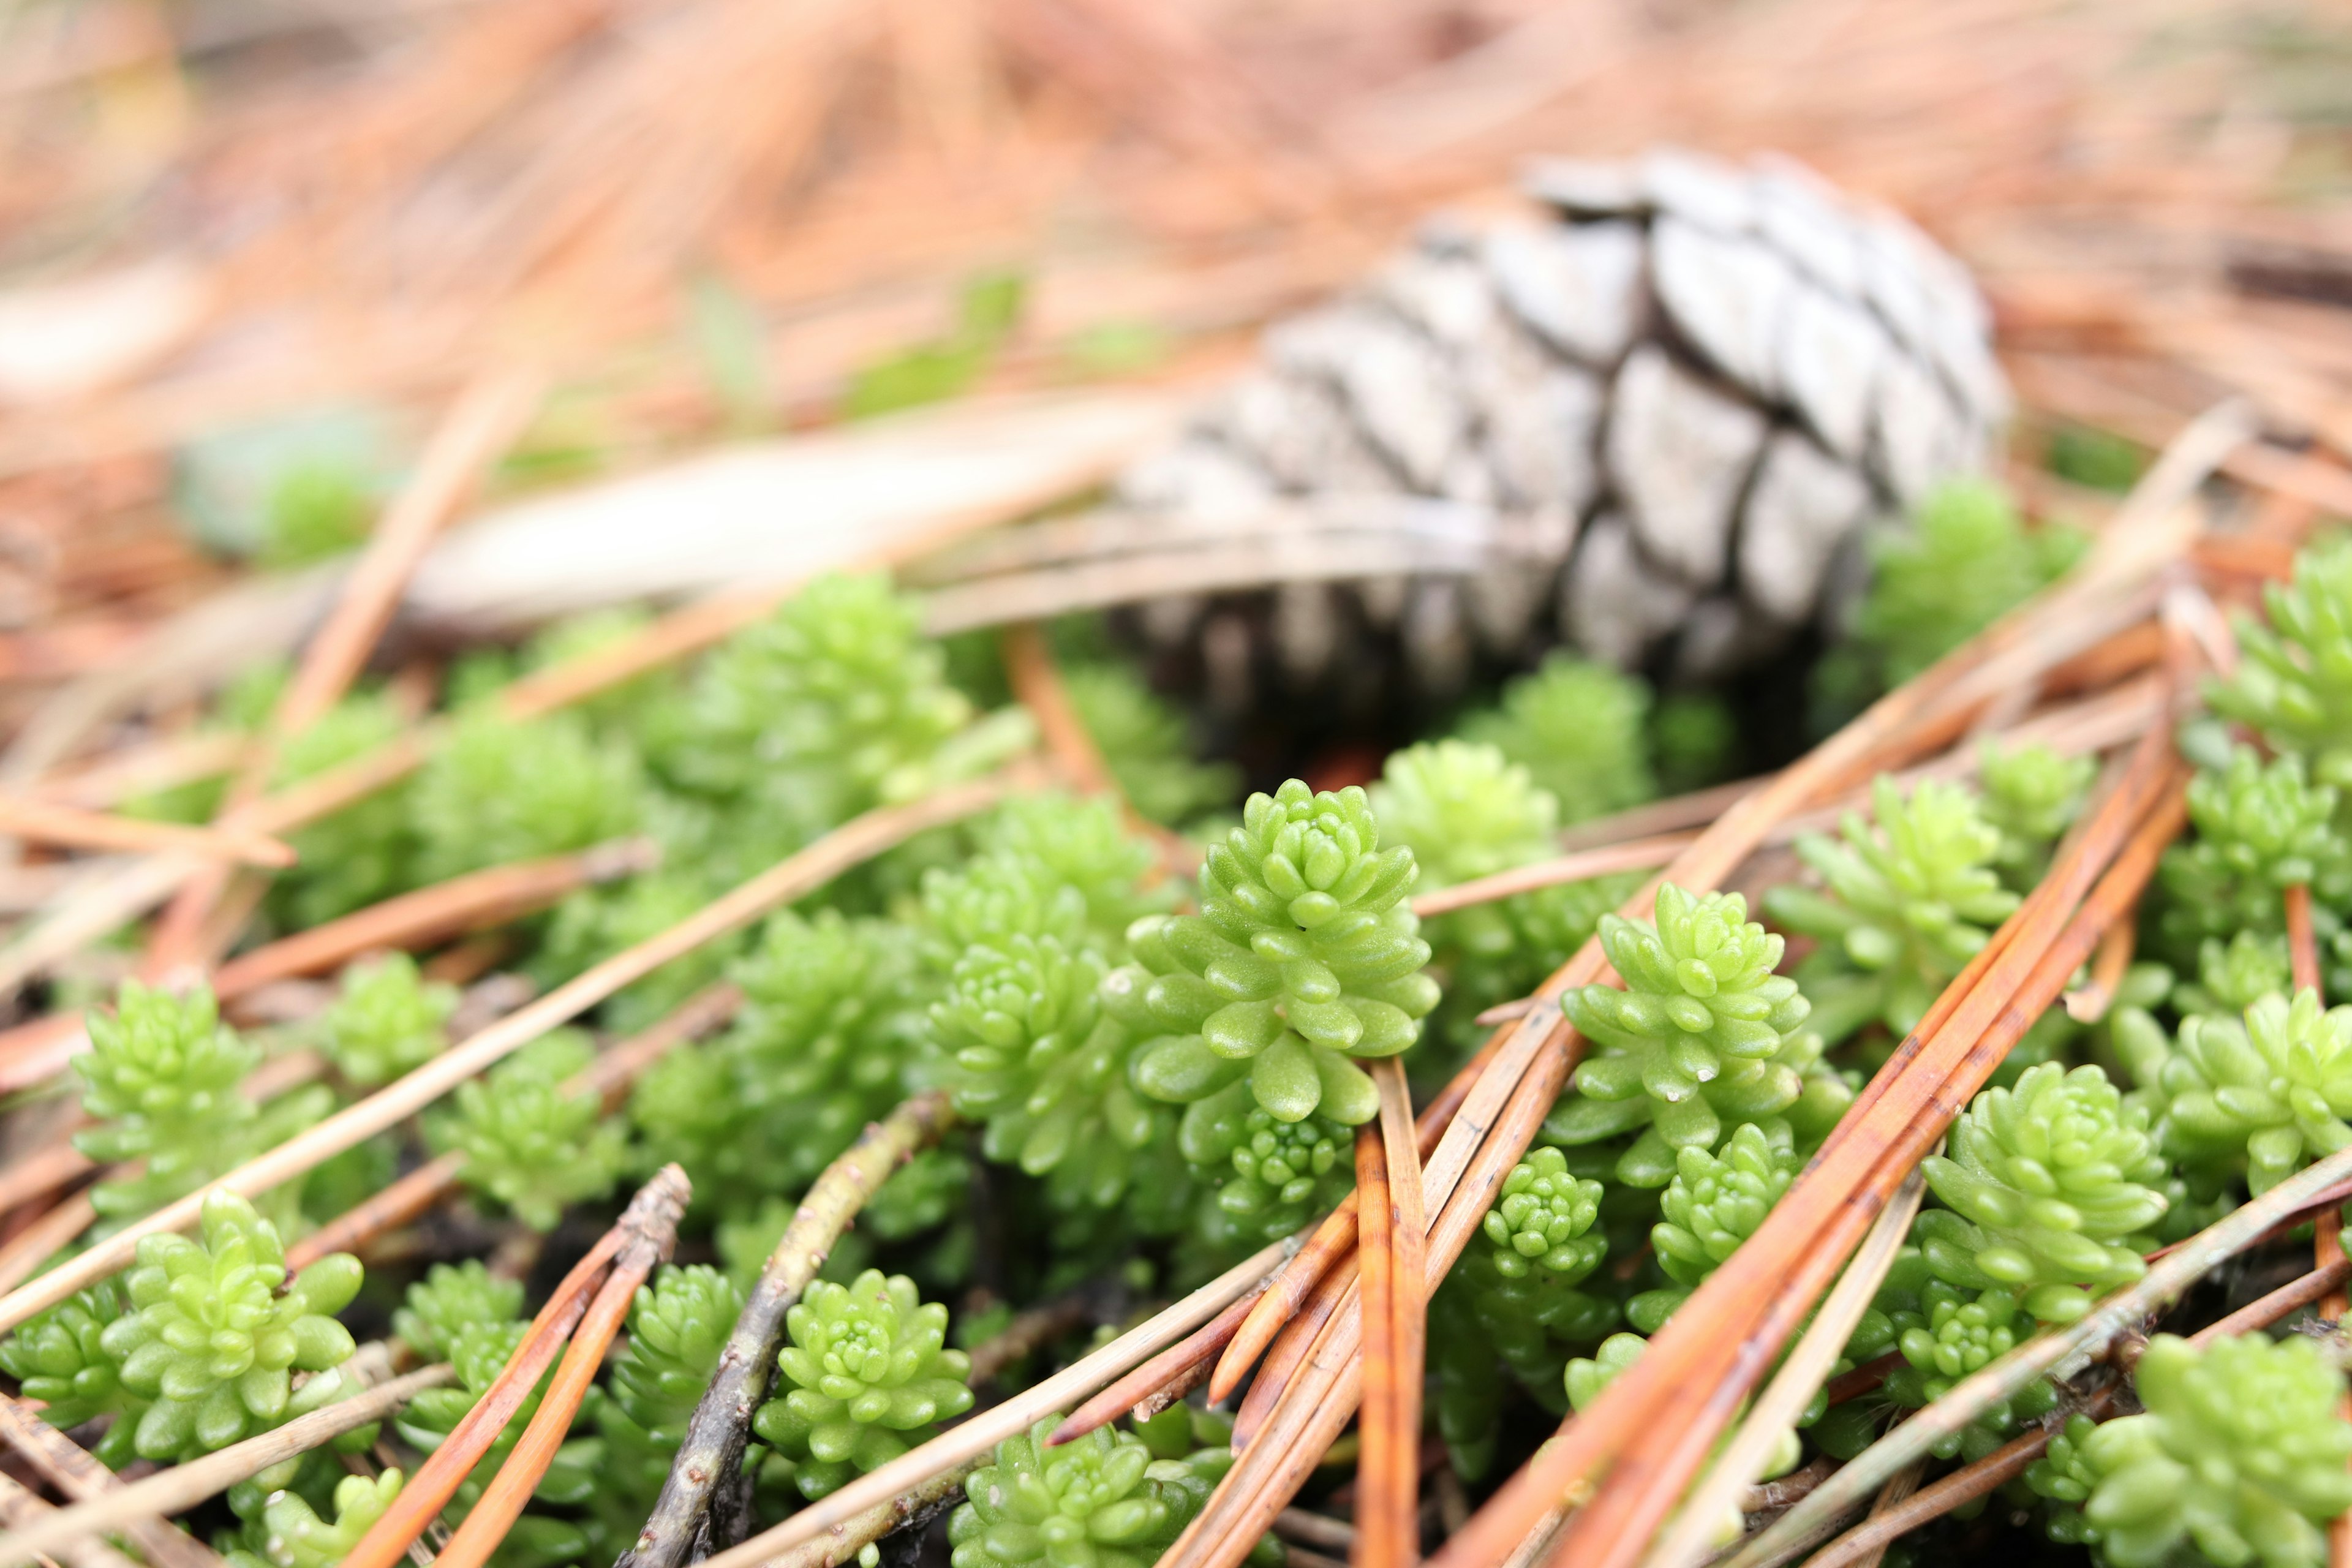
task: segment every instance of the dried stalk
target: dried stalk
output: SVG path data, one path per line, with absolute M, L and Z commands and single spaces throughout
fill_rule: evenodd
M 943 1471 L 898 1497 L 875 1505 L 827 1530 L 822 1537 L 780 1552 L 767 1560 L 767 1568 L 840 1568 L 867 1545 L 901 1528 L 932 1515 L 961 1495 L 969 1475 L 992 1458 L 992 1454 L 972 1458 Z
M 1705 1479 L 1685 1500 L 1672 1523 L 1645 1559 L 1644 1568 L 1688 1568 L 1711 1555 L 1713 1531 L 1724 1513 L 1753 1488 L 1780 1434 L 1792 1426 L 1834 1363 L 1904 1244 L 1924 1195 L 1924 1178 L 1915 1171 L 1874 1223 L 1866 1238 L 1807 1331 Z
M 120 1491 L 125 1484 L 95 1458 L 16 1401 L 0 1395 L 0 1438 L 20 1454 L 45 1480 L 78 1503 Z M 158 1518 L 142 1517 L 127 1521 L 121 1531 L 151 1568 L 223 1568 L 219 1555 L 186 1532 Z
M 288 1249 L 288 1267 L 296 1270 L 331 1252 L 360 1250 L 376 1237 L 415 1219 L 458 1186 L 468 1159 L 463 1151 L 450 1151 L 425 1163 L 297 1242 Z M 669 1050 L 721 1025 L 740 1008 L 743 995 L 731 983 L 720 982 L 705 989 L 636 1036 L 603 1053 L 561 1086 L 566 1095 L 595 1093 L 607 1099 L 607 1111 L 618 1108 L 611 1103 L 635 1079 Z
M 1401 1064 L 1393 1056 L 1373 1063 L 1372 1075 L 1381 1093 L 1377 1121 L 1358 1135 L 1359 1248 L 1365 1333 L 1365 1395 L 1358 1478 L 1356 1568 L 1407 1568 L 1417 1560 L 1422 1399 L 1426 1329 L 1425 1299 L 1414 1286 L 1425 1274 L 1426 1223 L 1409 1095 Z
M 970 1349 L 969 1384 L 976 1388 L 999 1377 L 1007 1368 L 1079 1329 L 1095 1317 L 1099 1289 L 1082 1287 L 1015 1313 L 1003 1329 Z
M 620 879 L 652 868 L 659 851 L 649 840 L 629 838 L 567 855 L 487 868 L 423 888 L 257 948 L 221 965 L 211 979 L 214 994 L 224 1004 L 285 979 L 324 973 L 370 951 L 415 948 L 459 933 L 506 922 L 551 905 L 578 889 Z M 88 1042 L 79 1015 L 55 1015 L 0 1035 L 0 1091 L 31 1086 L 59 1071 Z
M 627 1234 L 607 1277 L 583 1316 L 538 1408 L 509 1456 L 436 1561 L 451 1568 L 479 1568 L 498 1547 L 548 1469 L 631 1306 L 637 1288 L 674 1247 L 677 1225 L 690 1196 L 690 1185 L 680 1166 L 666 1165 L 633 1203 L 622 1224 Z
M 185 854 L 215 860 L 280 868 L 296 864 L 296 851 L 283 841 L 226 826 L 198 826 L 119 816 L 20 797 L 0 796 L 0 833 L 31 842 L 65 847 L 122 852 Z
M 79 1538 L 122 1530 L 131 1521 L 181 1512 L 275 1464 L 313 1449 L 351 1430 L 387 1417 L 419 1392 L 450 1383 L 456 1374 L 446 1363 L 436 1363 L 295 1419 L 278 1428 L 63 1510 L 46 1520 L 0 1536 L 0 1565 L 10 1567 Z
M 46 1566 L 55 1563 L 66 1568 L 139 1568 L 139 1564 L 100 1539 L 88 1538 L 57 1546 L 53 1554 L 45 1554 L 36 1560 Z M 54 1517 L 57 1508 L 4 1473 L 0 1472 L 0 1522 L 12 1530 L 25 1528 Z
M 868 1128 L 814 1182 L 762 1269 L 689 1422 L 668 1475 L 647 1521 L 616 1568 L 673 1568 L 693 1552 L 707 1552 L 739 1539 L 745 1500 L 736 1494 L 752 1415 L 765 1396 L 784 1334 L 786 1316 L 863 1206 L 907 1158 L 932 1142 L 954 1119 L 947 1096 L 935 1090 L 910 1100 Z
M 675 1209 L 683 1209 L 682 1181 L 672 1165 L 638 1192 L 622 1215 L 565 1276 L 534 1318 L 525 1336 L 497 1377 L 404 1485 L 398 1496 L 344 1559 L 345 1568 L 389 1568 L 436 1519 L 544 1375 L 589 1308 L 592 1296 L 629 1241 L 651 1226 L 675 1226 Z
M 2352 1175 L 2352 1149 L 2332 1153 L 2248 1203 L 2167 1256 L 2155 1259 L 2143 1278 L 2110 1295 L 2075 1323 L 2035 1338 L 1958 1384 L 1935 1404 L 1899 1425 L 1744 1548 L 1726 1568 L 1769 1568 L 1790 1559 L 1832 1531 L 1836 1521 L 1860 1505 L 1893 1474 L 2056 1366 L 2097 1355 L 2180 1296 L 2210 1269 L 2257 1243 L 2272 1225 L 2337 1181 Z M 2310 1289 L 2309 1276 L 2273 1297 Z
M 1275 1243 L 1090 1355 L 804 1508 L 780 1525 L 707 1560 L 710 1568 L 749 1568 L 809 1543 L 945 1471 L 985 1456 L 1000 1442 L 1100 1387 L 1164 1347 L 1183 1337 L 1263 1279 L 1296 1249 L 1295 1239 Z M 380 1565 L 346 1564 L 346 1568 L 383 1568 Z
M 399 1123 L 499 1059 L 663 965 L 823 886 L 856 865 L 921 831 L 973 815 L 1033 780 L 1032 769 L 1018 764 L 986 779 L 949 786 L 914 802 L 867 812 L 741 885 L 676 926 L 609 959 L 369 1097 L 197 1191 L 121 1230 L 61 1267 L 0 1299 L 0 1329 L 8 1328 L 129 1264 L 140 1236 L 186 1227 L 198 1217 L 205 1195 L 216 1190 L 254 1196 Z
M 1415 896 L 1412 903 L 1416 915 L 1428 918 L 1539 889 L 1614 873 L 1665 866 L 1696 839 L 1695 833 L 1680 832 L 1580 850 Z

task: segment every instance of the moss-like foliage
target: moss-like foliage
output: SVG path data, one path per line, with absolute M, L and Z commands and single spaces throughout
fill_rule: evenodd
M 755 790 L 802 795 L 808 827 L 816 832 L 882 800 L 906 798 L 924 787 L 932 755 L 972 717 L 970 703 L 946 682 L 941 654 L 919 637 L 919 609 L 912 599 L 895 594 L 885 578 L 870 575 L 822 577 L 778 610 L 771 619 L 730 639 L 704 662 L 691 690 L 688 731 L 664 764 L 673 776 L 706 794 L 728 797 Z
M 1068 1200 L 1107 1208 L 1127 1190 L 1138 1152 L 1172 1130 L 1174 1114 L 1136 1092 L 1127 1080 L 1133 1037 L 1102 1005 L 1097 994 L 1107 970 L 1093 952 L 1073 951 L 1055 939 L 1015 936 L 1000 948 L 975 945 L 955 965 L 947 994 L 931 1007 L 930 1018 L 936 1047 L 944 1060 L 939 1075 L 962 1113 L 986 1124 L 982 1146 L 990 1158 L 1016 1163 L 1032 1175 L 1052 1174 L 1054 1191 Z
M 480 1260 L 469 1259 L 456 1264 L 436 1263 L 424 1279 L 409 1286 L 402 1306 L 393 1314 L 393 1331 L 424 1362 L 448 1358 L 460 1331 L 472 1324 L 504 1324 L 518 1321 L 524 1297 L 522 1282 L 491 1275 Z
M 608 1396 L 597 1415 L 598 1428 L 606 1444 L 606 1479 L 615 1508 L 608 1509 L 622 1531 L 639 1525 L 670 1468 L 690 1416 L 710 1380 L 746 1298 L 728 1276 L 707 1265 L 663 1266 L 636 1294 L 629 1312 L 627 1346 L 613 1364 Z
M 2074 530 L 2054 527 L 2028 530 L 2005 490 L 1989 480 L 1965 479 L 1947 481 L 1929 495 L 1918 510 L 1912 531 L 1882 535 L 1873 550 L 1874 574 L 1872 588 L 1856 615 L 1854 639 L 1877 654 L 1884 684 L 1899 686 L 2059 576 L 2079 555 L 2086 541 Z
M 2265 763 L 2251 748 L 2235 748 L 2224 771 L 2200 771 L 2189 788 L 2189 808 L 2195 837 L 2168 850 L 2158 871 L 2164 893 L 2163 932 L 2189 951 L 2204 936 L 2228 938 L 2238 931 L 2277 931 L 2284 928 L 2283 891 L 2290 886 L 2309 885 L 2319 900 L 2332 904 L 2352 889 L 2352 860 L 2332 824 L 2338 795 L 2333 787 L 2310 784 L 2303 760 L 2290 753 Z
M 1317 1112 L 1351 1126 L 1369 1121 L 1377 1111 L 1377 1091 L 1355 1059 L 1397 1055 L 1412 1045 L 1439 993 L 1421 970 L 1430 956 L 1406 897 L 1418 870 L 1409 847 L 1384 848 L 1363 790 L 1318 795 L 1294 779 L 1274 795 L 1253 795 L 1242 826 L 1209 850 L 1198 884 L 1201 914 L 1147 919 L 1129 933 L 1138 963 L 1115 973 L 1106 994 L 1118 1014 L 1165 1032 L 1144 1047 L 1133 1079 L 1147 1093 L 1176 1103 L 1198 1100 L 1246 1076 L 1258 1102 L 1277 1119 L 1297 1121 Z
M 1645 684 L 1604 664 L 1554 653 L 1537 672 L 1509 684 L 1497 709 L 1470 717 L 1458 730 L 1464 741 L 1495 746 L 1510 762 L 1527 767 L 1536 785 L 1555 798 L 1562 822 L 1577 822 L 1636 805 L 1656 795 L 1643 731 L 1652 700 Z
M 1239 792 L 1239 772 L 1229 763 L 1194 762 L 1182 717 L 1151 692 L 1139 677 L 1121 665 L 1096 662 L 1073 666 L 1065 674 L 1065 684 L 1073 705 L 1128 801 L 1146 818 L 1174 826 L 1208 811 L 1229 808 Z
M 362 1268 L 349 1254 L 331 1254 L 289 1279 L 277 1230 L 239 1196 L 215 1192 L 204 1202 L 200 1242 L 170 1233 L 142 1237 L 135 1265 L 122 1279 L 130 1309 L 100 1332 L 101 1350 L 119 1363 L 122 1385 L 152 1403 L 139 1419 L 132 1446 L 140 1456 L 161 1460 L 190 1458 L 227 1446 L 276 1423 L 287 1414 L 292 1371 L 319 1372 L 340 1364 L 354 1349 L 351 1334 L 333 1317 L 357 1294 Z
M 372 1088 L 399 1077 L 438 1054 L 447 1044 L 446 1026 L 458 1001 L 456 987 L 425 981 L 415 960 L 404 952 L 352 965 L 342 975 L 340 997 L 325 1015 L 322 1047 L 340 1073 L 356 1087 Z
M 428 1121 L 428 1132 L 436 1148 L 467 1154 L 462 1178 L 468 1187 L 497 1199 L 534 1230 L 551 1230 L 568 1205 L 604 1195 L 616 1185 L 627 1163 L 625 1132 L 618 1123 L 603 1119 L 597 1093 L 566 1091 L 564 1082 L 587 1065 L 594 1054 L 584 1033 L 559 1029 L 525 1047 L 486 1077 L 460 1085 L 453 1097 L 454 1111 Z
M 760 1408 L 753 1423 L 759 1434 L 796 1463 L 794 1481 L 804 1497 L 816 1499 L 929 1438 L 939 1422 L 970 1408 L 969 1359 L 960 1351 L 943 1349 L 949 1314 L 945 1306 L 921 1303 L 913 1281 L 868 1269 L 848 1286 L 814 1282 L 786 1317 L 790 1343 L 779 1355 L 783 1391 Z
M 1838 840 L 1811 834 L 1798 839 L 1798 854 L 1824 883 L 1819 891 L 1790 884 L 1768 892 L 1764 908 L 1778 924 L 1818 940 L 1821 946 L 1798 976 L 1817 1009 L 1813 1024 L 1832 1045 L 1868 1021 L 1877 1020 L 1897 1037 L 1908 1033 L 1937 995 L 2017 906 L 2019 896 L 2003 887 L 1993 867 L 2003 836 L 1983 818 L 1972 794 L 1960 785 L 1924 781 L 1906 798 L 1892 780 L 1882 775 L 1873 785 L 1873 821 L 1847 813 Z
M 258 1512 L 236 1535 L 215 1537 L 215 1543 L 233 1568 L 335 1568 L 396 1499 L 404 1479 L 401 1470 L 390 1469 L 376 1477 L 347 1475 L 334 1487 L 331 1519 L 323 1517 L 299 1491 L 288 1489 L 268 1493 Z
M 2324 1010 L 2315 993 L 2306 988 L 2289 1000 L 2274 991 L 2254 1001 L 2239 1022 L 2224 1016 L 2192 1016 L 2182 1022 L 2177 1050 L 2163 1069 L 2168 1146 L 2187 1161 L 2231 1167 L 2242 1159 L 2250 1189 L 2258 1195 L 2320 1156 L 2352 1143 L 2352 1006 Z
M 2315 779 L 2331 786 L 2352 785 L 2352 542 L 2302 552 L 2291 584 L 2271 585 L 2265 595 L 2266 621 L 2242 616 L 2235 626 L 2243 660 L 2234 677 L 2207 692 L 2215 711 L 2254 728 L 2274 750 L 2305 759 Z
M 1984 820 L 2000 835 L 1994 860 L 2008 886 L 2022 892 L 2037 883 L 2048 864 L 2052 848 L 2078 815 L 2096 772 L 2096 760 L 2090 756 L 2063 757 L 2044 745 L 2026 745 L 2005 751 L 1990 741 L 1982 747 L 1979 759 L 1980 808 Z
M 1922 1163 L 1929 1188 L 1947 1209 L 1922 1213 L 1915 1231 L 1935 1276 L 1963 1292 L 2003 1291 L 2033 1318 L 2048 1322 L 2069 1322 L 2089 1310 L 2094 1294 L 2144 1274 L 2142 1235 L 2164 1214 L 2168 1202 L 2158 1187 L 2166 1173 L 2142 1106 L 2126 1103 L 2100 1068 L 2086 1065 L 2069 1071 L 2053 1062 L 2027 1069 L 2013 1089 L 1990 1088 L 1979 1093 L 1950 1131 L 1948 1156 L 1932 1156 Z
M 1213 1184 L 1218 1209 L 1243 1233 L 1268 1241 L 1287 1235 L 1339 1200 L 1353 1184 L 1352 1129 L 1318 1114 L 1292 1123 L 1281 1121 L 1257 1104 L 1246 1082 L 1235 1084 L 1188 1107 L 1179 1128 L 1178 1144 L 1186 1159 Z
M 1697 898 L 1668 883 L 1657 895 L 1654 923 L 1603 916 L 1600 938 L 1626 988 L 1597 984 L 1569 991 L 1562 1002 L 1570 1020 L 1599 1050 L 1577 1068 L 1575 1089 L 1547 1122 L 1546 1139 L 1573 1146 L 1644 1129 L 1619 1165 L 1619 1178 L 1635 1185 L 1664 1186 L 1673 1174 L 1676 1149 L 1716 1147 L 1727 1124 L 1761 1121 L 1795 1108 L 1808 1089 L 1804 1070 L 1819 1060 L 1819 1037 L 1799 1032 L 1811 1009 L 1793 979 L 1775 974 L 1784 940 L 1747 919 L 1743 898 L 1712 892 Z
M 566 710 L 520 722 L 488 706 L 458 715 L 453 733 L 435 752 L 415 784 L 413 814 L 421 840 L 417 875 L 431 882 L 480 868 L 576 850 L 638 831 L 646 819 L 646 788 L 632 749 L 596 738 L 586 718 Z
M 1210 1450 L 1181 1458 L 1157 1458 L 1144 1438 L 1101 1427 L 1059 1447 L 1045 1445 L 1060 1417 L 1050 1416 L 997 1446 L 992 1463 L 977 1468 L 966 1483 L 966 1500 L 948 1523 L 953 1568 L 1149 1568 L 1192 1520 L 1232 1457 Z M 1252 1568 L 1280 1563 L 1280 1546 L 1267 1536 L 1248 1555 Z
M 248 1144 L 257 1110 L 238 1087 L 261 1059 L 261 1052 L 219 1021 L 214 996 L 203 987 L 183 997 L 126 981 L 114 1011 L 93 1010 L 86 1018 L 91 1048 L 72 1062 L 85 1087 L 83 1109 L 100 1124 L 75 1136 L 77 1148 L 100 1162 L 145 1161 L 144 1173 L 101 1183 L 90 1195 L 100 1215 L 135 1215 L 177 1199 L 234 1165 Z
M 2077 1415 L 2025 1478 L 2032 1489 L 2063 1506 L 2051 1532 L 2062 1540 L 2092 1542 L 2111 1568 L 2157 1568 L 2190 1552 L 2223 1568 L 2315 1568 L 2328 1559 L 2323 1525 L 2352 1506 L 2352 1426 L 2339 1415 L 2346 1380 L 2310 1340 L 2249 1335 L 2223 1338 L 2202 1352 L 2174 1335 L 2155 1336 L 2133 1373 L 2144 1413 L 2095 1425 Z
M 0 1370 L 17 1379 L 22 1396 L 45 1402 L 44 1419 L 62 1432 L 109 1413 L 118 1416 L 91 1451 L 103 1462 L 117 1469 L 135 1457 L 131 1439 L 148 1402 L 130 1391 L 121 1381 L 120 1358 L 107 1351 L 102 1341 L 106 1330 L 120 1319 L 123 1310 L 116 1282 L 109 1279 L 29 1319 L 0 1343 Z

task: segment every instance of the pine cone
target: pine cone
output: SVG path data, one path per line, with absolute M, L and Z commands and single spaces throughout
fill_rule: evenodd
M 1152 550 L 1188 531 L 1201 546 L 1242 526 L 1283 531 L 1278 588 L 1146 603 L 1133 621 L 1147 642 L 1186 656 L 1220 705 L 1246 706 L 1260 685 L 1370 699 L 1394 660 L 1431 697 L 1455 690 L 1481 658 L 1517 664 L 1529 648 L 1561 639 L 1628 667 L 1657 656 L 1684 676 L 1709 678 L 1774 651 L 1808 623 L 1842 617 L 1860 584 L 1864 525 L 1914 505 L 1938 479 L 1979 468 L 2007 403 L 1981 300 L 1959 266 L 1899 216 L 1851 204 L 1784 159 L 1743 167 L 1662 148 L 1634 163 L 1542 163 L 1525 182 L 1546 217 L 1478 228 L 1440 220 L 1357 294 L 1276 326 L 1259 367 L 1121 481 L 1121 500 L 1150 523 Z

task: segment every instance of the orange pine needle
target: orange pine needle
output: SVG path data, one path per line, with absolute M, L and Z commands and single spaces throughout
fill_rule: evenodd
M 2284 889 L 2283 898 L 2293 984 L 2298 992 L 2308 988 L 2315 993 L 2322 991 L 2322 970 L 2314 924 L 2311 890 L 2307 884 L 2297 883 Z
M 193 826 L 127 817 L 16 796 L 0 796 L 0 833 L 37 843 L 66 847 L 134 853 L 172 853 L 273 868 L 290 867 L 297 862 L 296 851 L 283 841 L 228 826 Z
M 1380 1118 L 1359 1133 L 1360 1261 L 1364 1331 L 1361 1455 L 1357 1481 L 1357 1529 L 1351 1561 L 1358 1568 L 1407 1568 L 1417 1560 L 1423 1370 L 1425 1358 L 1425 1295 L 1419 1286 L 1424 1273 L 1425 1220 L 1421 1201 L 1421 1173 L 1411 1125 L 1410 1100 L 1400 1062 L 1390 1057 L 1373 1064 L 1372 1075 L 1381 1090 Z

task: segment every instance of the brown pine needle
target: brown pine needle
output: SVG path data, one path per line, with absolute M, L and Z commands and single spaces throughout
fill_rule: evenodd
M 2130 967 L 2136 950 L 2137 921 L 2127 914 L 2112 924 L 2095 953 L 2088 981 L 2081 989 L 2065 994 L 2061 1001 L 2074 1022 L 2089 1026 L 2103 1019 Z
M 1414 896 L 1412 906 L 1418 916 L 1427 918 L 1546 888 L 1624 871 L 1664 867 L 1696 840 L 1696 833 L 1681 832 L 1580 850 Z
M 2322 970 L 2314 924 L 2311 890 L 2307 884 L 2297 883 L 2285 888 L 2283 897 L 2293 984 L 2297 991 L 2308 989 L 2319 994 L 2322 988 Z
M 34 1275 L 43 1263 L 71 1243 L 96 1222 L 98 1216 L 89 1194 L 81 1191 L 65 1198 L 0 1247 L 0 1290 L 9 1290 Z
M 1070 698 L 1038 625 L 1024 620 L 1003 627 L 998 643 L 1009 684 L 1015 698 L 1036 722 L 1044 745 L 1071 788 L 1084 795 L 1120 795 L 1118 785 L 1101 752 Z
M 1355 1568 L 1407 1568 L 1418 1559 L 1419 1469 L 1423 1366 L 1425 1355 L 1424 1297 L 1417 1287 L 1423 1276 L 1426 1223 L 1419 1200 L 1421 1184 L 1409 1098 L 1400 1062 L 1391 1057 L 1372 1064 L 1381 1100 L 1377 1121 L 1359 1131 L 1357 1151 L 1360 1219 L 1358 1247 L 1364 1328 L 1364 1403 L 1360 1426 L 1361 1455 L 1357 1480 Z
M 653 1568 L 683 1563 L 698 1543 L 707 1551 L 740 1540 L 740 1528 L 721 1483 L 740 1471 L 753 1415 L 766 1394 L 785 1334 L 786 1318 L 858 1213 L 896 1170 L 953 1122 L 953 1110 L 945 1094 L 935 1091 L 905 1101 L 882 1121 L 870 1126 L 814 1183 L 762 1269 L 689 1421 L 655 1506 L 635 1541 L 619 1560 L 620 1568 Z
M 607 1277 L 580 1322 L 539 1407 L 508 1457 L 451 1540 L 435 1556 L 443 1568 L 481 1568 L 500 1543 L 548 1469 L 631 1306 L 637 1288 L 674 1247 L 677 1227 L 691 1192 L 683 1170 L 673 1163 L 663 1168 L 633 1203 L 621 1223 L 627 1234 Z
M 183 854 L 215 860 L 279 868 L 296 864 L 296 851 L 283 841 L 228 826 L 201 826 L 120 816 L 16 796 L 0 796 L 0 833 L 35 843 L 64 847 L 120 852 Z
M 602 963 L 368 1097 L 190 1194 L 139 1220 L 0 1300 L 0 1330 L 11 1328 L 88 1285 L 129 1265 L 141 1236 L 184 1228 L 198 1219 L 205 1196 L 216 1190 L 256 1196 L 404 1120 L 496 1062 L 665 964 L 826 884 L 837 876 L 917 833 L 974 815 L 1034 779 L 1031 768 L 1019 764 L 984 779 L 949 786 L 911 803 L 866 812 L 742 884 L 676 926 Z
M 88 1537 L 55 1547 L 53 1554 L 44 1554 L 35 1560 L 41 1564 L 60 1563 L 66 1568 L 140 1568 L 134 1561 L 101 1540 Z M 57 1513 L 56 1507 L 6 1475 L 0 1472 L 0 1523 L 14 1531 L 44 1521 Z
M 15 1400 L 0 1395 L 0 1436 L 51 1486 L 78 1503 L 120 1491 L 125 1484 L 93 1456 Z M 221 1557 L 191 1535 L 159 1518 L 143 1516 L 129 1521 L 121 1531 L 152 1568 L 224 1568 Z
M 1187 1339 L 1150 1359 L 1081 1405 L 1048 1436 L 1047 1447 L 1059 1447 L 1128 1414 L 1139 1423 L 1157 1415 L 1207 1381 L 1213 1358 L 1232 1338 L 1264 1289 L 1262 1286 L 1234 1301 Z

